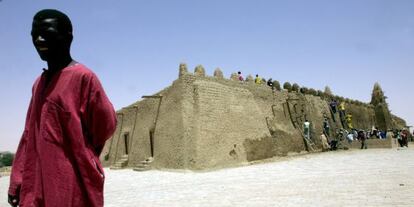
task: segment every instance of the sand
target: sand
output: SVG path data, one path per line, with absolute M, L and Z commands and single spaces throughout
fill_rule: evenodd
M 130 206 L 186 206 L 190 207 L 199 206 L 213 207 L 218 206 L 347 206 L 414 206 L 414 148 L 405 149 L 378 149 L 356 150 L 320 153 L 282 159 L 278 161 L 206 172 L 170 171 L 153 171 L 137 172 L 128 169 L 124 170 L 112 170 L 106 169 L 105 198 L 105 206 L 109 207 Z M 0 177 L 0 206 L 7 206 L 6 195 L 9 177 Z

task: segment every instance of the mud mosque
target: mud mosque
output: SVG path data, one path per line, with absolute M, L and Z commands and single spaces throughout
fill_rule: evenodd
M 322 131 L 323 117 L 328 117 L 332 132 L 344 127 L 341 123 L 338 113 L 333 113 L 329 106 L 329 102 L 332 98 L 346 102 L 347 113 L 351 113 L 353 117 L 353 126 L 357 129 L 370 129 L 374 126 L 381 130 L 387 130 L 405 127 L 406 123 L 403 119 L 391 114 L 385 101 L 384 95 L 380 89 L 379 100 L 373 100 L 370 104 L 335 96 L 327 92 L 312 90 L 301 90 L 285 86 L 283 90 L 277 87 L 273 90 L 265 84 L 256 85 L 250 75 L 244 82 L 239 81 L 236 74 L 232 74 L 230 79 L 225 79 L 221 70 L 216 68 L 213 76 L 206 75 L 203 66 L 196 66 L 194 73 L 188 72 L 186 64 L 180 64 L 179 71 L 179 77 L 168 87 L 151 96 L 142 96 L 143 99 L 117 111 L 118 124 L 114 135 L 108 140 L 100 157 L 103 165 L 114 169 L 131 168 L 135 170 L 166 169 L 205 170 L 244 165 L 249 163 L 274 157 L 316 151 L 321 151 L 322 145 L 318 138 Z M 391 138 L 383 139 L 369 139 L 370 148 L 391 148 L 395 144 Z M 311 122 L 311 135 L 313 142 L 309 143 L 303 138 L 302 127 L 305 118 Z

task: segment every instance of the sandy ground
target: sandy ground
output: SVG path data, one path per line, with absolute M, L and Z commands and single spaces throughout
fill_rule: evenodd
M 105 197 L 105 206 L 109 207 L 136 206 L 204 206 L 208 207 L 225 206 L 331 206 L 414 206 L 414 149 L 373 149 L 320 153 L 285 159 L 277 162 L 271 162 L 230 169 L 225 169 L 208 172 L 173 172 L 157 171 L 135 172 L 131 170 L 121 170 L 115 171 L 106 169 Z M 1 177 L 0 182 L 0 206 L 7 206 L 6 195 L 9 177 Z

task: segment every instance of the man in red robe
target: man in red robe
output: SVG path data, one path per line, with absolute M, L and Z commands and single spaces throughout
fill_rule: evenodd
M 96 75 L 85 66 L 73 60 L 70 54 L 70 46 L 73 38 L 71 20 L 59 10 L 41 10 L 34 16 L 31 34 L 34 45 L 42 60 L 47 62 L 48 67 L 35 82 L 32 89 L 32 96 L 27 115 L 24 131 L 19 144 L 13 165 L 9 189 L 9 203 L 13 206 L 74 206 L 78 207 L 87 206 L 103 206 L 104 173 L 98 158 L 106 140 L 113 134 L 116 124 L 116 116 L 112 105 L 106 95 Z

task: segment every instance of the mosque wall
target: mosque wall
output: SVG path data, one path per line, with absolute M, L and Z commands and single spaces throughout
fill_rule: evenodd
M 304 152 L 308 149 L 302 135 L 303 123 L 307 118 L 311 123 L 311 135 L 314 142 L 313 151 L 320 151 L 322 146 L 319 138 L 322 132 L 323 119 L 327 117 L 331 126 L 332 135 L 337 129 L 345 127 L 341 123 L 338 113 L 333 114 L 329 107 L 328 101 L 322 97 L 295 92 L 279 91 L 273 92 L 267 85 L 257 85 L 252 82 L 243 82 L 225 79 L 220 76 L 205 76 L 203 68 L 198 67 L 197 72 L 193 74 L 186 72 L 186 68 L 180 67 L 179 78 L 169 87 L 153 96 L 162 96 L 160 108 L 158 106 L 160 99 L 156 98 L 146 98 L 118 111 L 118 123 L 117 128 L 112 138 L 108 140 L 101 155 L 101 160 L 104 166 L 111 166 L 128 154 L 126 166 L 133 167 L 151 156 L 151 146 L 150 137 L 153 137 L 154 160 L 151 164 L 151 168 L 164 169 L 182 169 L 199 170 L 220 168 L 247 164 L 253 161 Z M 346 107 L 347 113 L 352 114 L 354 127 L 360 129 L 369 129 L 375 125 L 376 119 L 374 108 L 367 105 L 347 102 Z M 379 147 L 387 145 L 379 143 Z M 214 73 L 221 75 L 220 71 Z

